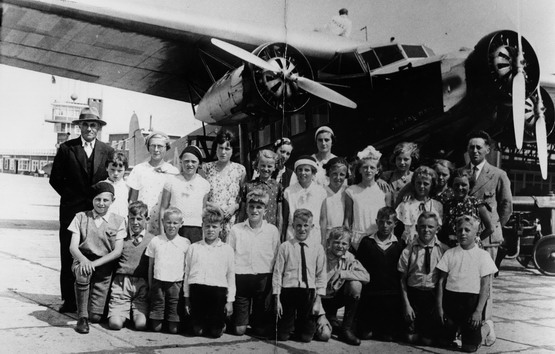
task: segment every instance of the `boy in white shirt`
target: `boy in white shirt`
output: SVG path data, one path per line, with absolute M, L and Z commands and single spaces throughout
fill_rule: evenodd
M 146 250 L 146 254 L 149 258 L 149 282 L 151 307 L 149 316 L 153 331 L 158 332 L 162 329 L 163 320 L 168 321 L 168 332 L 173 334 L 177 333 L 180 319 L 177 309 L 178 307 L 179 296 L 183 285 L 183 277 L 185 265 L 185 256 L 190 246 L 190 242 L 187 238 L 178 237 L 178 232 L 182 224 L 182 214 L 180 210 L 171 206 L 164 212 L 163 221 L 164 233 L 153 238 Z
M 219 237 L 222 230 L 222 223 L 224 219 L 224 212 L 218 206 L 208 205 L 203 212 L 203 240 L 195 243 L 191 246 L 187 254 L 185 272 L 183 280 L 183 290 L 185 301 L 185 312 L 191 316 L 193 332 L 195 336 L 203 335 L 214 338 L 220 338 L 225 329 L 225 318 L 232 315 L 236 291 L 235 282 L 235 263 L 234 252 L 230 245 L 223 242 Z
M 437 294 L 437 312 L 444 327 L 443 340 L 445 344 L 452 343 L 459 326 L 461 331 L 462 351 L 467 352 L 476 352 L 480 346 L 482 341 L 481 327 L 484 316 L 484 308 L 489 295 L 491 276 L 498 270 L 488 253 L 477 246 L 475 240 L 480 222 L 473 216 L 464 215 L 457 219 L 456 228 L 459 245 L 446 251 L 436 267 L 440 271 L 440 275 Z M 489 320 L 490 330 L 493 330 Z
M 124 153 L 116 152 L 110 154 L 106 162 L 106 169 L 108 173 L 108 177 L 105 181 L 113 185 L 115 194 L 114 195 L 114 201 L 110 207 L 110 212 L 123 217 L 123 218 L 127 218 L 128 210 L 129 189 L 126 182 L 123 178 L 126 170 L 128 167 L 128 160 Z
M 276 255 L 280 242 L 280 235 L 277 227 L 266 221 L 264 217 L 269 200 L 268 194 L 259 188 L 248 193 L 246 197 L 247 204 L 246 206 L 247 220 L 233 226 L 230 232 L 229 243 L 235 252 L 235 276 L 237 291 L 233 312 L 233 332 L 238 335 L 243 335 L 249 323 L 249 317 L 251 317 L 251 327 L 256 335 L 263 335 L 266 327 L 271 321 L 271 313 L 266 307 L 266 299 L 271 294 L 272 272 Z

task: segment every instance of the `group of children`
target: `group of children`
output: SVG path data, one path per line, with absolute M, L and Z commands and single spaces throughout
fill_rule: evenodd
M 245 334 L 249 325 L 255 335 L 276 334 L 278 340 L 288 340 L 292 335 L 300 341 L 327 340 L 334 334 L 345 343 L 359 345 L 361 339 L 393 340 L 399 336 L 410 342 L 450 344 L 458 332 L 462 339 L 462 350 L 475 352 L 482 342 L 481 330 L 493 337 L 492 321 L 484 326 L 482 313 L 489 295 L 491 276 L 497 270 L 488 254 L 475 245 L 476 236 L 488 233 L 489 225 L 479 218 L 485 213 L 472 211 L 470 207 L 460 210 L 443 209 L 442 203 L 430 197 L 438 178 L 433 169 L 422 166 L 412 173 L 408 182 L 391 193 L 391 185 L 378 178 L 381 154 L 370 146 L 359 153 L 353 167 L 342 158 L 334 157 L 324 166 L 329 183 L 320 185 L 314 177 L 320 167 L 311 156 L 301 156 L 294 164 L 296 181 L 285 189 L 273 179 L 278 160 L 276 153 L 265 149 L 259 152 L 255 165 L 259 176 L 243 186 L 239 222 L 232 226 L 227 242 L 219 240 L 224 214 L 220 208 L 207 204 L 202 211 L 202 238 L 195 241 L 179 235 L 185 211 L 172 206 L 163 209 L 162 234 L 154 236 L 147 232 L 148 207 L 139 200 L 128 205 L 127 222 L 108 208 L 119 199 L 117 188 L 120 178 L 114 178 L 113 167 L 127 167 L 123 156 L 116 155 L 107 165 L 111 180 L 94 185 L 93 211 L 77 214 L 70 228 L 73 234 L 70 250 L 73 256 L 79 319 L 76 331 L 88 334 L 88 319 L 95 323 L 101 319 L 107 303 L 109 328 L 120 329 L 129 319 L 139 331 L 145 329 L 149 318 L 151 330 L 176 333 L 185 316 L 194 335 L 221 336 L 225 330 L 237 335 Z M 456 235 L 458 243 L 450 249 L 437 238 L 443 219 L 448 240 Z M 415 153 L 413 144 L 399 150 L 399 167 L 408 170 L 406 155 Z M 455 200 L 467 200 L 463 186 L 455 190 Z M 394 233 L 399 220 L 404 225 L 398 238 Z M 339 323 L 336 313 L 345 306 L 343 321 Z M 408 174 L 403 171 L 391 176 L 401 181 Z M 466 203 L 478 210 L 482 206 L 477 200 Z M 346 184 L 351 170 L 355 173 L 352 185 Z M 461 173 L 459 183 L 470 182 L 469 177 Z

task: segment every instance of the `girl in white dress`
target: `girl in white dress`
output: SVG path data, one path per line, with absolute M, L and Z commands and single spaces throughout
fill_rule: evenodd
M 210 183 L 197 173 L 199 165 L 202 160 L 202 154 L 200 148 L 189 144 L 183 151 L 180 156 L 182 168 L 182 173 L 178 175 L 169 177 L 164 187 L 161 202 L 161 208 L 160 215 L 164 215 L 165 210 L 171 206 L 180 209 L 183 215 L 183 224 L 179 231 L 179 235 L 188 239 L 192 243 L 202 240 L 202 211 L 206 205 L 206 201 L 210 190 Z
M 319 219 L 323 201 L 327 198 L 327 194 L 323 187 L 313 181 L 313 176 L 316 172 L 317 166 L 315 161 L 311 156 L 305 155 L 299 158 L 295 163 L 294 170 L 297 176 L 298 182 L 290 186 L 284 191 L 283 210 L 284 223 L 283 224 L 284 240 L 288 240 L 294 238 L 293 221 L 293 215 L 296 210 L 302 208 L 310 210 L 313 215 L 314 226 L 307 240 L 311 244 L 317 244 L 322 242 Z
M 347 187 L 344 182 L 348 177 L 348 164 L 343 158 L 335 157 L 330 160 L 323 166 L 326 170 L 326 174 L 330 180 L 329 184 L 324 187 L 327 193 L 327 197 L 323 203 L 320 215 L 320 226 L 322 234 L 322 239 L 324 242 L 324 247 L 328 236 L 332 228 L 342 226 L 344 221 L 345 201 L 345 191 Z
M 346 189 L 344 225 L 352 228 L 352 235 L 351 244 L 355 251 L 358 247 L 363 236 L 370 235 L 377 231 L 377 223 L 376 221 L 378 210 L 383 207 L 389 202 L 386 198 L 386 194 L 379 187 L 375 179 L 380 167 L 380 161 L 381 153 L 371 146 L 369 146 L 357 154 L 358 159 L 355 164 L 355 184 Z

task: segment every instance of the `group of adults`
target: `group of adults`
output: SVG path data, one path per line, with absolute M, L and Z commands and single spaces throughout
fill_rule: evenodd
M 69 251 L 71 234 L 67 229 L 76 213 L 92 209 L 91 185 L 107 179 L 106 162 L 113 149 L 108 145 L 97 139 L 97 134 L 105 124 L 94 107 L 86 107 L 73 123 L 79 125 L 81 133 L 80 137 L 67 141 L 60 145 L 55 158 L 49 182 L 60 196 L 60 227 L 59 234 L 61 267 L 60 284 L 63 303 L 60 312 L 71 312 L 75 310 L 74 278 L 71 271 L 72 257 Z M 512 199 L 508 177 L 504 171 L 489 164 L 486 158 L 490 151 L 490 141 L 486 134 L 470 138 L 467 147 L 469 162 L 464 168 L 473 171 L 474 184 L 469 194 L 486 202 L 489 206 L 494 229 L 491 237 L 483 243 L 494 259 L 503 240 L 502 229 L 512 213 Z M 239 208 L 239 194 L 247 176 L 246 167 L 231 161 L 235 145 L 235 137 L 231 132 L 222 130 L 215 139 L 217 160 L 202 164 L 202 173 L 209 185 L 209 191 L 201 203 L 209 202 L 220 206 L 225 214 L 224 234 L 231 227 Z M 166 134 L 154 132 L 146 140 L 150 156 L 149 160 L 136 166 L 126 182 L 130 188 L 129 201 L 141 200 L 149 206 L 149 231 L 156 234 L 160 231 L 159 217 L 161 208 L 168 203 L 168 195 L 163 197 L 165 174 L 179 174 L 179 170 L 164 160 L 166 152 L 169 148 L 169 140 Z M 334 156 L 332 149 L 336 138 L 332 129 L 325 126 L 316 129 L 315 136 L 317 151 L 312 155 L 319 168 L 315 177 L 316 182 L 325 185 L 327 179 L 323 166 Z M 281 184 L 284 189 L 296 181 L 296 175 L 287 166 L 293 151 L 293 145 L 289 138 L 283 137 L 274 142 L 273 147 L 279 158 L 279 163 L 272 177 Z M 198 148 L 190 146 L 182 154 L 188 162 L 181 168 L 189 170 L 191 190 L 195 188 L 194 173 L 202 162 L 202 154 Z M 407 167 L 406 171 L 399 170 L 382 173 L 381 179 L 391 185 L 394 192 L 399 190 L 410 181 L 411 170 Z M 448 181 L 454 174 L 454 166 L 447 161 L 440 161 L 433 166 L 439 177 L 439 193 L 449 193 Z M 198 216 L 191 216 L 190 226 L 186 224 L 189 239 L 202 238 Z M 416 167 L 413 161 L 412 168 Z

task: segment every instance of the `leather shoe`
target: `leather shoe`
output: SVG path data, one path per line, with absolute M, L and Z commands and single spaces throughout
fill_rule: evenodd
M 75 328 L 75 331 L 82 334 L 86 334 L 89 333 L 89 328 L 88 319 L 85 317 L 80 317 Z
M 65 301 L 59 309 L 58 312 L 61 313 L 72 313 L 77 311 L 77 308 L 75 303 L 72 303 Z
M 339 333 L 338 338 L 339 340 L 351 345 L 357 346 L 361 344 L 361 340 L 355 336 L 355 334 L 349 329 L 341 329 Z

